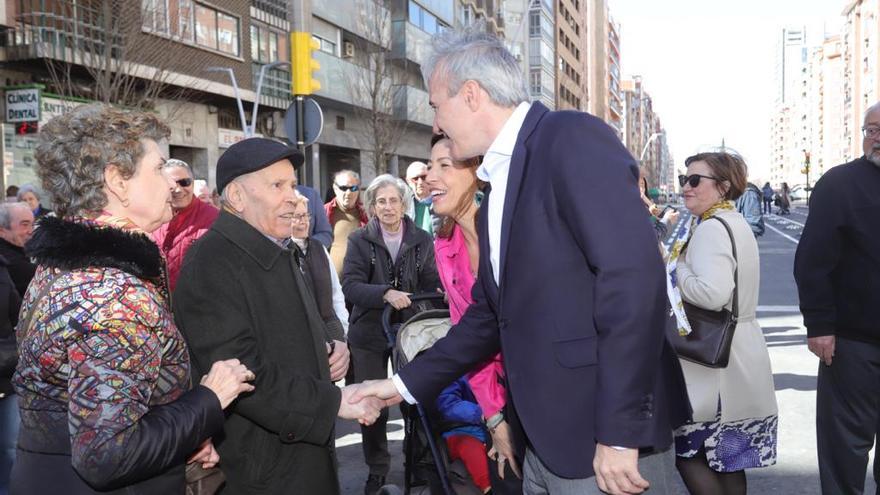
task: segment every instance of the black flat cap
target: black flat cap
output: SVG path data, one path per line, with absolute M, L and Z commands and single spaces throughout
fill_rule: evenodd
M 232 145 L 222 154 L 217 163 L 216 176 L 217 190 L 221 193 L 227 184 L 239 176 L 258 171 L 284 159 L 288 159 L 296 169 L 304 162 L 304 155 L 298 150 L 273 140 L 264 138 L 247 138 Z

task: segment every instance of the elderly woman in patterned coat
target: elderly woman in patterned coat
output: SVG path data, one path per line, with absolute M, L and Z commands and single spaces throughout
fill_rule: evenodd
M 219 459 L 209 439 L 223 430 L 223 410 L 241 393 L 252 391 L 253 373 L 235 359 L 216 362 L 199 386 L 191 387 L 188 350 L 170 315 L 164 259 L 147 234 L 171 218 L 170 183 L 162 174 L 163 159 L 158 143 L 169 134 L 168 128 L 152 115 L 126 112 L 99 106 L 86 106 L 54 119 L 42 129 L 37 150 L 38 175 L 57 208 L 58 218 L 46 217 L 26 248 L 39 267 L 25 296 L 18 330 L 19 362 L 13 381 L 21 412 L 21 427 L 11 485 L 12 493 L 63 493 L 67 494 L 118 493 L 135 494 L 184 493 L 186 460 L 211 468 Z

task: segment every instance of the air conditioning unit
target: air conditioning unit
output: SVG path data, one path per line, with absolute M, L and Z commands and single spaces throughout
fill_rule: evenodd
M 343 55 L 342 53 L 343 58 L 353 58 L 355 55 L 355 46 L 352 42 L 344 41 L 343 44 Z

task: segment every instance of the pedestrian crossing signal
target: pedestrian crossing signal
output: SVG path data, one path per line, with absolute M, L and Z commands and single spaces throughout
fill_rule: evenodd
M 21 135 L 34 134 L 38 132 L 38 122 L 21 122 L 15 124 L 15 135 Z

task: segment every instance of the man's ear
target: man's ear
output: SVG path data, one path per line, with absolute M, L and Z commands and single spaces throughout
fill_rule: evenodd
M 234 211 L 239 214 L 243 212 L 245 203 L 245 195 L 247 194 L 239 180 L 234 180 L 226 186 L 226 197 L 228 206 Z
M 485 92 L 475 80 L 468 80 L 464 82 L 460 91 L 464 99 L 465 103 L 471 111 L 476 111 L 483 102 L 486 96 Z

